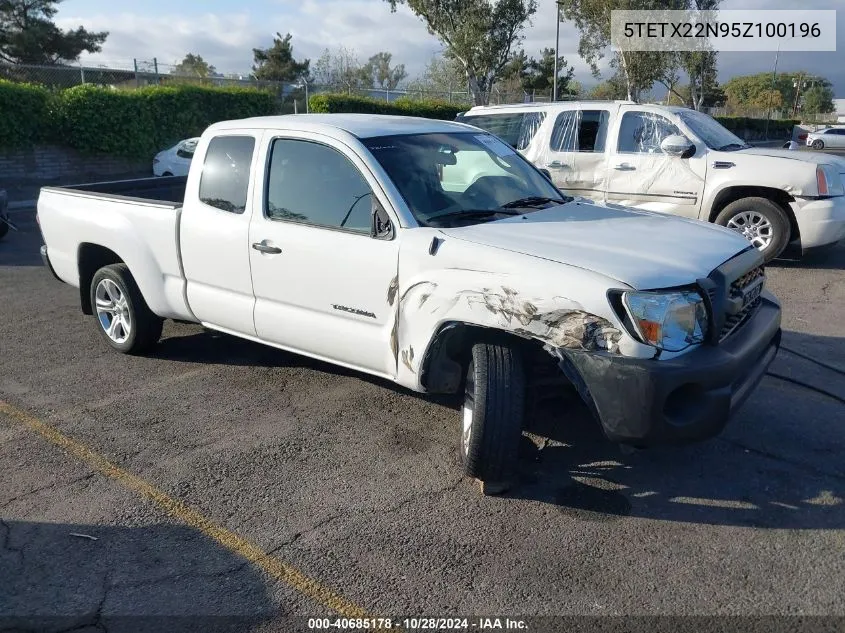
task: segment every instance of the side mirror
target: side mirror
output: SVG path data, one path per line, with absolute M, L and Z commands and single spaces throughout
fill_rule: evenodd
M 378 202 L 374 199 L 371 214 L 371 237 L 377 239 L 392 240 L 394 236 L 394 230 L 390 219 L 387 213 Z
M 682 135 L 670 135 L 663 139 L 660 145 L 662 151 L 668 155 L 683 157 L 689 157 L 695 150 L 695 145 L 686 137 Z
M 544 168 L 540 168 L 539 171 L 550 181 L 552 181 L 552 177 L 551 173 L 548 169 Z

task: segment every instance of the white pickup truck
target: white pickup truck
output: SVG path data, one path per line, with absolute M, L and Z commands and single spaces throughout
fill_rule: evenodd
M 766 261 L 782 256 L 795 258 L 816 247 L 831 245 L 845 238 L 845 191 L 842 180 L 845 159 L 828 154 L 751 147 L 708 115 L 686 108 L 599 101 L 476 107 L 457 118 L 501 137 L 541 168 L 547 170 L 556 185 L 568 194 L 717 223 L 739 232 L 762 252 Z
M 108 344 L 125 354 L 147 351 L 160 339 L 163 319 L 182 320 L 389 379 L 418 392 L 456 394 L 460 400 L 460 444 L 465 470 L 492 493 L 512 483 L 526 406 L 534 398 L 576 389 L 612 441 L 639 446 L 700 440 L 717 434 L 762 377 L 779 347 L 781 311 L 777 301 L 765 288 L 761 254 L 730 230 L 693 221 L 564 198 L 538 169 L 498 138 L 463 124 L 412 118 L 353 115 L 293 115 L 213 124 L 201 137 L 187 178 L 164 178 L 42 190 L 37 204 L 44 262 L 60 280 L 79 288 L 82 312 L 96 316 L 96 326 Z

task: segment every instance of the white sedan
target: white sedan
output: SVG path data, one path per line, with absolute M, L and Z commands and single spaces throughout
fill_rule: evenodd
M 811 147 L 816 150 L 820 150 L 826 148 L 845 147 L 845 128 L 826 128 L 807 134 L 806 145 Z
M 199 138 L 195 137 L 181 141 L 172 147 L 161 152 L 156 155 L 153 161 L 153 172 L 155 176 L 187 176 L 189 169 Z

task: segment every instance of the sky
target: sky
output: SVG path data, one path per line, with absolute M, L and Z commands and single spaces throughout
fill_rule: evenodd
M 405 63 L 411 79 L 421 73 L 430 57 L 442 50 L 442 46 L 415 15 L 401 5 L 394 14 L 385 0 L 149 0 L 142 3 L 116 2 L 112 0 L 63 0 L 55 22 L 66 29 L 81 25 L 88 29 L 110 33 L 101 53 L 83 56 L 82 61 L 131 68 L 133 59 L 146 60 L 157 59 L 160 64 L 175 64 L 188 52 L 199 54 L 221 72 L 247 73 L 251 69 L 253 48 L 270 46 L 275 32 L 292 33 L 295 58 L 317 59 L 325 48 L 343 46 L 355 50 L 362 61 L 383 49 L 393 53 L 395 63 Z M 805 70 L 828 77 L 834 84 L 836 97 L 845 97 L 845 0 L 754 0 L 722 0 L 722 9 L 837 9 L 837 52 L 819 53 L 781 52 L 778 61 L 778 71 Z M 539 11 L 525 31 L 522 45 L 528 54 L 538 56 L 543 47 L 555 47 L 555 0 L 539 0 Z M 721 82 L 736 75 L 772 71 L 775 53 L 720 53 L 719 73 Z M 562 22 L 560 36 L 560 52 L 574 68 L 577 79 L 587 86 L 596 83 L 588 67 L 577 54 L 578 32 L 571 23 Z

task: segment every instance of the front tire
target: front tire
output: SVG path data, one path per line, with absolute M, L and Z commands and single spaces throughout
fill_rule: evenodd
M 771 200 L 760 197 L 748 197 L 729 203 L 717 216 L 715 223 L 731 229 L 742 235 L 763 254 L 764 259 L 767 263 L 782 254 L 789 242 L 791 231 L 789 219 L 783 209 L 776 203 Z
M 111 347 L 124 354 L 139 354 L 148 350 L 156 344 L 161 337 L 163 320 L 152 312 L 147 305 L 128 267 L 124 264 L 117 264 L 104 267 L 96 272 L 91 282 L 90 291 L 91 306 L 97 319 L 97 329 Z
M 496 494 L 506 491 L 515 481 L 518 459 L 518 451 L 523 425 L 525 406 L 525 376 L 522 358 L 518 350 L 507 345 L 488 343 L 479 343 L 473 346 L 471 358 L 467 370 L 466 383 L 461 423 L 460 454 L 464 472 L 469 476 L 480 480 L 484 494 Z
M 811 146 L 813 150 L 822 150 L 824 147 L 824 143 L 822 140 L 818 139 L 814 140 Z

